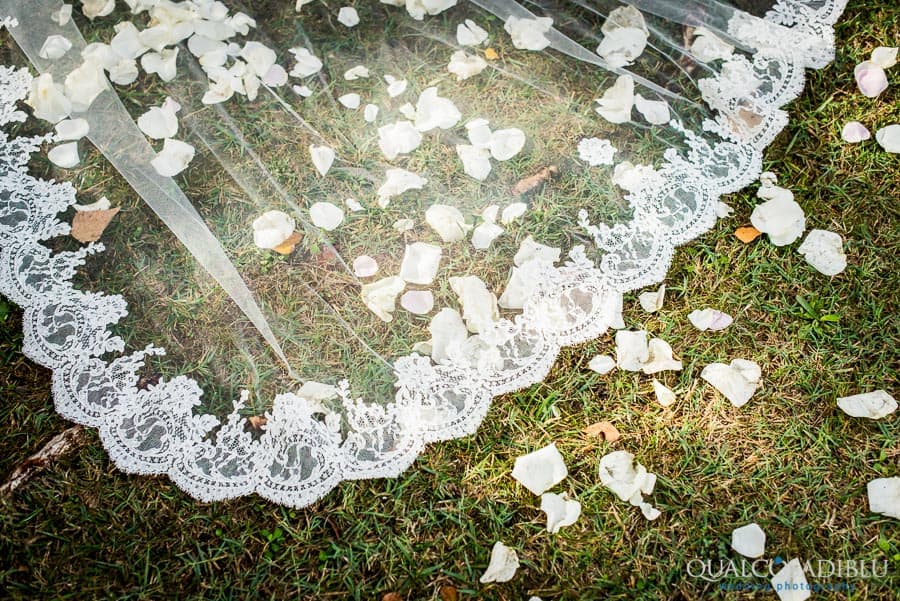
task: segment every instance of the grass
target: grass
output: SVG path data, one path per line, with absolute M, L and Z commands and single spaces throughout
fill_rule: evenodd
M 437 599 L 440 586 L 454 586 L 462 599 L 625 599 L 772 598 L 772 594 L 728 593 L 685 573 L 690 558 L 730 559 L 729 538 L 732 528 L 756 520 L 768 534 L 767 556 L 889 561 L 887 578 L 851 580 L 855 591 L 818 594 L 835 599 L 894 599 L 900 589 L 900 535 L 896 521 L 869 513 L 864 486 L 872 478 L 898 475 L 900 436 L 897 419 L 868 422 L 849 418 L 836 408 L 835 397 L 880 387 L 897 394 L 898 300 L 898 159 L 869 142 L 847 146 L 838 136 L 844 122 L 856 118 L 872 129 L 900 120 L 900 97 L 895 86 L 873 101 L 856 92 L 851 70 L 874 47 L 900 38 L 900 15 L 885 1 L 855 2 L 838 25 L 837 60 L 823 71 L 811 73 L 804 95 L 788 107 L 793 120 L 768 151 L 766 164 L 806 210 L 808 227 L 835 230 L 846 239 L 848 270 L 831 280 L 812 270 L 791 246 L 777 249 L 764 241 L 742 246 L 730 232 L 747 222 L 756 200 L 751 190 L 726 199 L 737 211 L 714 231 L 678 251 L 669 276 L 666 306 L 657 314 L 644 314 L 633 295 L 626 299 L 625 322 L 668 340 L 684 362 L 684 371 L 659 376 L 679 397 L 668 411 L 655 404 L 649 378 L 617 371 L 603 377 L 586 370 L 590 357 L 611 351 L 611 336 L 563 352 L 545 382 L 496 400 L 477 435 L 433 446 L 399 479 L 344 483 L 308 510 L 290 510 L 253 498 L 205 505 L 190 499 L 165 478 L 129 477 L 113 469 L 93 432 L 90 443 L 57 463 L 0 508 L 0 591 L 8 598 L 377 599 L 391 591 L 406 599 Z M 153 222 L 106 171 L 85 168 L 78 189 L 132 203 L 129 226 L 111 230 L 140 259 L 139 284 L 128 288 L 110 267 L 84 277 L 109 278 L 135 296 L 130 305 L 143 317 L 174 304 L 152 322 L 154 329 L 174 329 L 174 338 L 186 336 L 198 302 L 222 302 L 200 276 L 184 286 L 162 267 L 186 269 L 184 257 L 161 234 L 145 235 Z M 21 357 L 20 312 L 0 298 L 0 473 L 7 473 L 67 424 L 54 413 L 46 372 Z M 561 486 L 584 504 L 580 521 L 556 535 L 547 535 L 538 501 L 509 477 L 515 457 L 556 440 L 571 473 Z M 603 453 L 627 448 L 661 480 L 650 500 L 664 512 L 653 524 L 598 484 L 597 463 Z M 703 365 L 737 357 L 755 360 L 763 367 L 764 384 L 745 407 L 736 410 L 698 378 Z M 500 585 L 477 584 L 495 539 L 517 548 L 524 565 L 512 582 Z M 722 333 L 699 333 L 686 321 L 687 312 L 709 305 L 736 316 L 735 324 Z M 223 398 L 243 383 L 230 380 L 228 358 L 203 356 L 186 367 L 217 382 Z M 200 170 L 186 174 L 206 212 L 222 198 L 243 198 L 221 180 L 205 181 Z M 599 420 L 613 421 L 624 437 L 611 445 L 586 437 L 581 429 Z M 281 139 L 263 147 L 272 162 L 281 157 L 284 177 L 293 173 Z M 543 219 L 554 220 L 554 188 L 539 200 Z M 399 207 L 376 225 L 379 236 L 388 234 Z M 503 180 L 534 166 L 522 163 L 499 175 Z M 258 254 L 237 257 L 244 267 L 258 263 Z M 297 32 L 271 30 L 280 41 Z M 137 330 L 129 334 L 142 345 L 148 340 Z M 436 144 L 421 161 L 435 161 Z M 276 277 L 284 263 L 269 266 Z M 449 190 L 458 199 L 469 191 Z

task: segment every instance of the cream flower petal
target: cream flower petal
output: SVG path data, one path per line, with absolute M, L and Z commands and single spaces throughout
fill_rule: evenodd
M 54 60 L 64 56 L 73 45 L 68 39 L 61 35 L 52 35 L 47 37 L 39 51 L 39 57 L 49 60 Z
M 415 226 L 414 220 L 407 218 L 401 218 L 396 221 L 392 224 L 392 228 L 400 233 L 412 230 Z
M 517 155 L 522 149 L 526 141 L 526 137 L 522 130 L 515 128 L 510 128 L 494 131 L 491 135 L 489 146 L 490 151 L 493 158 L 499 161 L 505 161 L 510 159 Z
M 461 118 L 461 114 L 453 102 L 446 98 L 438 97 L 437 87 L 429 87 L 421 93 L 417 102 L 414 123 L 415 129 L 421 132 L 426 132 L 436 128 L 445 130 L 451 128 L 457 124 Z
M 536 261 L 547 263 L 555 263 L 560 260 L 561 250 L 558 248 L 548 246 L 538 243 L 529 235 L 521 244 L 513 260 L 515 266 L 520 267 L 529 262 Z
M 779 187 L 769 180 L 761 178 L 763 184 L 757 192 L 758 197 L 767 201 L 756 206 L 751 214 L 751 222 L 754 227 L 769 236 L 770 242 L 776 246 L 782 246 L 793 243 L 802 235 L 805 229 L 805 215 L 801 207 L 794 200 L 793 193 L 789 190 Z
M 360 105 L 361 99 L 360 95 L 356 93 L 348 93 L 337 98 L 338 102 L 346 108 L 353 110 L 357 109 Z
M 490 247 L 491 243 L 504 232 L 503 228 L 491 222 L 483 222 L 473 229 L 472 240 L 473 247 L 480 250 L 484 250 Z
M 137 63 L 134 59 L 123 59 L 115 64 L 108 72 L 109 80 L 113 83 L 119 85 L 129 85 L 135 81 L 139 74 Z
M 729 366 L 721 363 L 714 363 L 706 366 L 701 373 L 701 377 L 709 383 L 731 402 L 734 407 L 741 407 L 747 403 L 757 388 L 761 377 L 761 370 L 755 362 L 739 359 L 734 359 Z
M 427 179 L 421 177 L 417 174 L 400 168 L 393 168 L 386 171 L 386 182 L 380 186 L 377 192 L 378 196 L 378 203 L 381 208 L 387 207 L 392 197 L 397 196 L 409 190 L 423 188 L 427 182 Z
M 689 321 L 698 329 L 702 331 L 710 330 L 715 331 L 724 329 L 733 323 L 733 318 L 729 315 L 723 312 L 711 308 L 707 308 L 702 310 L 694 310 L 688 316 Z
M 388 322 L 392 321 L 397 297 L 404 289 L 406 284 L 399 276 L 391 276 L 377 281 L 373 283 L 363 285 L 361 291 L 361 296 L 365 305 L 383 321 Z
M 85 60 L 82 65 L 70 72 L 65 81 L 65 93 L 71 104 L 73 111 L 80 112 L 87 111 L 98 95 L 107 89 L 108 83 L 101 66 L 94 62 Z
M 741 555 L 750 558 L 757 558 L 762 557 L 765 552 L 766 534 L 757 523 L 752 523 L 736 529 L 732 530 L 731 548 Z
M 356 80 L 362 78 L 367 78 L 370 76 L 370 72 L 368 68 L 363 65 L 357 65 L 346 71 L 343 75 L 343 78 L 348 81 Z
M 430 312 L 434 306 L 434 299 L 432 291 L 411 290 L 403 294 L 400 300 L 401 306 L 406 310 L 417 315 L 424 315 Z
M 456 34 L 456 38 L 459 45 L 464 46 L 476 46 L 481 44 L 487 40 L 488 36 L 488 32 L 471 20 L 467 18 L 464 22 L 457 25 Z
M 662 371 L 680 371 L 682 368 L 682 362 L 672 358 L 672 347 L 666 342 L 659 338 L 652 338 L 648 344 L 648 358 L 641 366 L 641 370 L 646 374 L 653 374 Z
M 566 478 L 568 471 L 564 461 L 555 444 L 551 443 L 543 448 L 521 456 L 516 459 L 512 473 L 514 479 L 535 495 L 540 495 Z
M 811 597 L 810 586 L 807 580 L 801 563 L 799 559 L 795 558 L 789 561 L 784 567 L 769 580 L 772 588 L 776 593 L 780 601 L 804 601 Z
M 872 392 L 859 394 L 851 396 L 838 398 L 837 403 L 840 409 L 852 417 L 861 417 L 878 420 L 891 414 L 897 410 L 898 404 L 894 398 L 884 390 L 880 390 Z
M 310 155 L 314 166 L 320 175 L 324 177 L 330 169 L 335 159 L 335 153 L 333 149 L 327 146 L 322 145 L 322 146 L 311 145 L 309 148 Z
M 640 371 L 643 364 L 648 361 L 650 352 L 647 337 L 647 332 L 642 330 L 634 331 L 621 330 L 616 333 L 615 340 L 617 366 L 621 369 L 628 371 Z
M 158 173 L 165 177 L 173 177 L 183 171 L 194 157 L 195 153 L 194 147 L 182 141 L 169 138 L 164 141 L 163 148 L 150 163 Z
M 93 203 L 85 205 L 76 204 L 72 206 L 77 211 L 87 212 L 96 211 L 102 211 L 109 210 L 111 206 L 109 199 L 105 196 L 103 196 Z
M 259 217 L 254 220 L 252 224 L 254 243 L 257 247 L 264 249 L 272 249 L 280 245 L 284 242 L 294 233 L 295 227 L 295 222 L 289 215 L 281 211 L 272 210 L 264 213 Z
M 504 25 L 504 29 L 510 34 L 514 47 L 518 49 L 537 51 L 542 50 L 550 45 L 550 41 L 545 35 L 552 29 L 553 19 L 548 17 L 534 18 L 520 18 L 513 16 L 509 16 Z
M 164 139 L 174 137 L 177 133 L 179 125 L 177 118 L 174 112 L 158 107 L 152 107 L 137 119 L 137 123 L 142 132 L 149 137 L 153 139 Z
M 652 493 L 657 479 L 656 475 L 647 471 L 643 465 L 634 462 L 634 455 L 624 450 L 611 452 L 600 459 L 599 475 L 601 483 L 615 494 L 622 500 L 640 508 L 643 515 L 649 520 L 653 520 L 660 516 L 659 511 L 643 500 L 643 495 L 648 495 Z
M 867 486 L 867 494 L 869 503 L 870 511 L 874 513 L 878 513 L 890 517 L 900 519 L 900 477 L 894 477 L 890 478 L 881 478 L 870 481 Z
M 616 367 L 616 362 L 610 355 L 597 355 L 590 360 L 588 364 L 589 369 L 601 375 L 608 373 Z
M 477 55 L 471 55 L 462 50 L 452 52 L 447 68 L 450 73 L 456 75 L 456 81 L 462 81 L 481 73 L 488 65 L 487 61 L 483 58 Z
M 490 160 L 491 155 L 489 150 L 485 148 L 480 148 L 470 145 L 456 145 L 456 152 L 463 164 L 463 170 L 465 174 L 479 181 L 483 181 L 487 178 L 491 171 L 492 167 Z
M 75 119 L 66 119 L 60 122 L 55 126 L 56 138 L 62 141 L 76 141 L 86 136 L 89 132 L 89 124 L 84 118 L 77 118 Z
M 329 202 L 317 202 L 310 206 L 309 211 L 310 219 L 315 226 L 328 231 L 332 231 L 341 225 L 344 219 L 344 211 L 339 207 Z
M 95 18 L 109 15 L 115 9 L 115 0 L 81 0 L 83 14 L 90 20 L 94 20 Z
M 412 122 L 405 120 L 401 120 L 390 124 L 383 126 L 378 129 L 378 144 L 384 156 L 389 160 L 395 159 L 398 155 L 410 153 L 418 147 L 422 140 L 422 135 L 414 126 Z
M 427 285 L 432 283 L 438 271 L 442 253 L 441 247 L 421 242 L 416 242 L 406 246 L 400 269 L 400 277 L 408 283 L 423 285 Z
M 716 36 L 706 28 L 699 27 L 694 30 L 694 39 L 691 46 L 691 53 L 698 59 L 703 62 L 709 62 L 720 59 L 727 60 L 733 55 L 734 47 L 728 44 L 720 38 Z
M 877 130 L 875 137 L 879 145 L 886 151 L 892 153 L 900 153 L 900 124 L 893 124 Z
M 73 7 L 71 4 L 67 4 L 63 3 L 58 10 L 51 14 L 51 20 L 62 27 L 68 24 L 71 18 Z
M 296 62 L 290 73 L 291 77 L 302 78 L 308 77 L 318 72 L 322 69 L 323 65 L 322 61 L 311 53 L 307 48 L 300 47 L 289 50 L 294 56 Z
M 171 81 L 177 76 L 177 57 L 179 48 L 175 47 L 170 49 L 165 49 L 160 52 L 148 52 L 141 57 L 141 66 L 147 74 L 157 74 L 163 82 L 167 82 Z
M 644 310 L 649 313 L 653 313 L 662 308 L 665 296 L 665 284 L 662 284 L 657 290 L 641 293 L 639 296 L 639 303 Z
M 872 52 L 870 60 L 874 65 L 883 69 L 887 69 L 892 67 L 897 64 L 898 52 L 898 47 L 877 47 Z
M 276 64 L 271 67 L 261 79 L 264 84 L 271 87 L 279 87 L 287 84 L 288 80 L 288 74 L 282 66 Z
M 476 118 L 466 123 L 465 125 L 470 143 L 474 146 L 481 148 L 488 148 L 491 141 L 492 132 L 489 126 L 489 121 L 482 118 Z
M 68 116 L 72 110 L 71 103 L 64 93 L 62 86 L 54 83 L 52 74 L 44 73 L 32 79 L 30 92 L 26 102 L 33 110 L 35 116 L 55 124 Z
M 634 99 L 634 105 L 638 112 L 651 124 L 665 124 L 669 122 L 670 118 L 670 113 L 668 105 L 664 100 L 648 100 L 639 94 L 635 94 Z
M 496 297 L 487 288 L 484 282 L 476 276 L 465 276 L 463 277 L 450 277 L 448 281 L 453 292 L 458 296 L 462 309 L 462 315 L 468 330 L 473 333 L 479 333 L 483 331 L 500 318 Z
M 50 161 L 57 166 L 63 168 L 71 168 L 77 166 L 80 162 L 77 142 L 68 142 L 54 147 L 48 152 L 47 156 Z
M 349 28 L 351 28 L 359 24 L 360 20 L 357 10 L 352 7 L 343 7 L 339 10 L 337 19 L 339 23 Z
M 384 76 L 385 81 L 388 85 L 387 90 L 388 95 L 393 98 L 402 94 L 406 91 L 408 84 L 407 80 L 399 80 L 392 75 L 389 74 Z
M 426 210 L 425 217 L 426 222 L 431 228 L 435 230 L 444 242 L 453 242 L 463 240 L 472 226 L 466 223 L 463 215 L 457 208 L 446 205 L 434 204 Z
M 620 75 L 612 87 L 607 89 L 601 98 L 596 100 L 596 112 L 609 122 L 615 124 L 627 123 L 631 118 L 631 112 L 634 102 L 634 79 L 629 75 Z
M 468 337 L 468 331 L 458 311 L 448 308 L 443 308 L 432 319 L 429 326 L 432 346 L 431 355 L 433 360 L 439 364 L 446 363 L 454 354 L 458 353 Z
M 613 68 L 620 68 L 629 65 L 642 54 L 648 42 L 648 34 L 641 29 L 632 27 L 619 27 L 604 36 L 596 50 L 597 54 L 601 57 Z
M 527 212 L 527 203 L 518 202 L 516 203 L 512 203 L 506 206 L 502 211 L 500 220 L 502 224 L 506 225 L 511 223 L 516 220 Z
M 369 123 L 375 122 L 379 111 L 379 106 L 372 104 L 367 104 L 364 109 L 364 120 Z
M 137 58 L 149 49 L 146 45 L 141 42 L 138 30 L 134 24 L 128 21 L 123 21 L 115 25 L 115 34 L 110 42 L 110 47 L 119 57 L 132 60 Z
M 664 407 L 668 407 L 676 401 L 676 396 L 674 392 L 656 379 L 653 379 L 652 383 L 656 399 L 659 404 Z
M 869 61 L 864 61 L 856 66 L 854 70 L 854 75 L 858 88 L 863 95 L 870 98 L 878 97 L 888 86 L 888 81 L 884 69 Z
M 561 528 L 574 524 L 577 520 L 581 513 L 582 508 L 581 503 L 573 499 L 569 499 L 567 493 L 563 493 L 560 495 L 553 493 L 545 493 L 541 495 L 541 510 L 547 515 L 547 531 L 552 534 L 558 533 Z
M 798 252 L 803 255 L 806 261 L 818 271 L 828 276 L 833 276 L 842 272 L 846 267 L 847 263 L 843 248 L 843 241 L 840 235 L 829 231 L 814 229 L 809 232 L 803 242 L 798 248 Z
M 857 121 L 850 121 L 843 127 L 841 136 L 844 141 L 850 143 L 855 143 L 870 139 L 871 135 L 870 131 L 861 123 Z
M 275 51 L 261 43 L 254 41 L 248 41 L 241 50 L 240 55 L 246 62 L 249 68 L 259 77 L 263 77 L 276 62 L 277 58 Z
M 361 255 L 354 260 L 352 265 L 354 273 L 357 277 L 370 277 L 374 275 L 378 272 L 378 265 L 375 259 L 367 255 Z
M 601 32 L 607 34 L 619 28 L 625 27 L 636 28 L 646 33 L 649 33 L 644 16 L 638 9 L 629 5 L 616 8 L 610 12 L 607 19 L 601 27 Z
M 515 551 L 507 547 L 502 542 L 498 541 L 493 546 L 488 567 L 479 580 L 483 584 L 494 582 L 507 582 L 513 578 L 519 566 L 519 562 L 518 557 Z

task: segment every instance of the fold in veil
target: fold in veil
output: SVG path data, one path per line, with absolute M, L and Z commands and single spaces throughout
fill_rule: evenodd
M 717 199 L 750 183 L 760 171 L 761 152 L 786 122 L 782 106 L 801 91 L 804 69 L 830 60 L 830 26 L 841 10 L 835 1 L 743 2 L 741 10 L 717 1 L 473 0 L 422 16 L 415 1 L 359 4 L 360 24 L 347 28 L 322 3 L 305 4 L 298 15 L 288 1 L 226 5 L 254 16 L 257 25 L 228 49 L 227 64 L 240 60 L 240 46 L 253 39 L 273 49 L 288 71 L 300 46 L 324 63 L 322 70 L 296 71 L 289 85 L 261 85 L 253 100 L 239 94 L 226 102 L 204 104 L 209 71 L 184 42 L 179 47 L 177 77 L 167 83 L 145 74 L 134 84 L 102 93 L 82 115 L 90 124 L 89 139 L 134 191 L 115 186 L 114 204 L 124 209 L 103 236 L 106 252 L 79 265 L 76 284 L 122 294 L 131 313 L 113 328 L 133 350 L 149 343 L 167 350 L 166 359 L 139 352 L 127 360 L 100 361 L 107 349 L 85 348 L 78 361 L 44 360 L 57 369 L 56 402 L 62 413 L 99 428 L 112 457 L 125 471 L 168 474 L 190 493 L 205 500 L 255 493 L 298 507 L 313 502 L 342 480 L 397 475 L 408 467 L 426 443 L 471 434 L 483 418 L 493 397 L 542 380 L 561 347 L 595 338 L 620 324 L 621 294 L 663 280 L 675 248 L 710 229 L 722 207 Z M 125 17 L 146 29 L 157 4 L 218 13 L 220 4 L 145 2 L 148 13 L 108 16 L 59 28 L 50 18 L 61 2 L 2 0 L 0 14 L 18 18 L 13 36 L 35 68 L 63 82 L 88 42 L 110 42 L 112 24 Z M 175 180 L 159 176 L 149 165 L 156 153 L 133 120 L 168 97 L 180 104 L 178 135 L 199 149 L 191 167 Z M 293 218 L 299 241 L 285 256 L 253 246 L 253 221 L 273 209 Z M 519 50 L 506 31 L 511 20 L 553 19 L 541 51 Z M 644 32 L 645 45 L 636 56 L 593 51 L 622 26 Z M 45 38 L 59 32 L 75 46 L 53 62 L 39 57 Z M 468 18 L 487 31 L 487 41 L 463 48 L 456 27 Z M 337 157 L 323 176 L 312 164 L 310 147 L 329 147 Z M 109 180 L 96 160 L 72 173 L 83 184 Z M 467 79 L 448 72 L 448 63 L 465 60 L 483 70 Z M 416 184 L 403 191 L 385 191 L 399 168 Z M 133 385 L 137 371 L 157 373 L 156 384 L 141 390 Z M 626 106 L 607 93 L 613 86 L 634 87 Z M 321 227 L 318 210 L 341 214 L 337 227 Z M 267 423 L 260 434 L 243 417 L 265 412 Z M 376 275 L 359 270 L 359 258 L 378 264 Z M 362 64 L 368 77 L 349 76 Z

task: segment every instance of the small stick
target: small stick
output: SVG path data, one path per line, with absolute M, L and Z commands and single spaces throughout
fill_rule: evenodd
M 6 482 L 0 485 L 0 496 L 9 496 L 55 460 L 71 452 L 83 444 L 86 440 L 84 426 L 77 425 L 67 429 L 53 437 L 42 449 L 24 461 L 13 470 Z

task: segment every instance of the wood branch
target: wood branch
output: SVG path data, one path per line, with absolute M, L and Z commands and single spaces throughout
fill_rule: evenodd
M 86 440 L 84 426 L 76 425 L 56 435 L 39 451 L 24 461 L 13 470 L 6 482 L 0 485 L 0 496 L 9 496 L 57 459 L 71 452 L 81 446 Z

